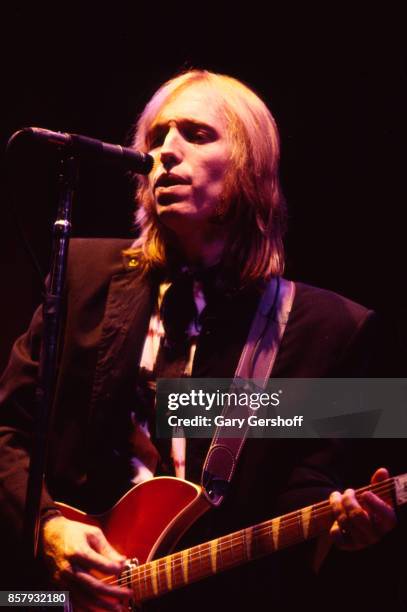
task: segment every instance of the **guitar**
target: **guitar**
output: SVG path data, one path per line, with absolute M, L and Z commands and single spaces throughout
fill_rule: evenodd
M 129 586 L 134 594 L 134 601 L 137 605 L 194 582 L 290 546 L 316 537 L 329 530 L 334 520 L 329 501 L 324 501 L 172 554 L 168 554 L 191 525 L 211 507 L 200 486 L 173 477 L 157 477 L 137 485 L 130 490 L 106 513 L 99 515 L 89 515 L 65 504 L 58 503 L 59 509 L 66 518 L 101 528 L 111 545 L 128 559 L 128 564 L 120 576 L 103 577 L 107 583 Z M 392 506 L 407 504 L 407 473 L 357 490 L 357 498 L 365 491 L 371 491 Z

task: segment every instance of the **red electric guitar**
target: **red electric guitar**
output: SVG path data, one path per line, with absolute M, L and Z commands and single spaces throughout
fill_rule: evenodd
M 315 537 L 329 530 L 334 520 L 328 500 L 321 502 L 181 551 L 169 554 L 180 538 L 196 519 L 204 514 L 210 507 L 200 486 L 172 477 L 157 477 L 134 487 L 118 501 L 110 511 L 98 516 L 89 515 L 59 502 L 58 507 L 66 518 L 100 527 L 113 547 L 129 559 L 128 565 L 120 577 L 103 577 L 109 583 L 129 586 L 133 591 L 136 604 L 158 597 L 180 587 L 287 547 Z M 366 491 L 371 491 L 393 506 L 407 503 L 407 473 L 360 489 L 356 492 L 357 496 Z

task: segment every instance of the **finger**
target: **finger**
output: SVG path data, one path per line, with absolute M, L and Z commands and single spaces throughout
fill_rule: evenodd
M 365 546 L 374 543 L 377 539 L 377 533 L 373 526 L 368 513 L 360 504 L 353 489 L 348 489 L 344 492 L 342 500 L 344 511 L 347 517 L 347 521 L 346 528 L 351 531 L 354 542 L 359 546 Z
M 126 600 L 132 597 L 133 594 L 131 590 L 125 587 L 115 586 L 115 584 L 103 582 L 80 568 L 77 568 L 75 572 L 71 574 L 72 578 L 77 581 L 86 592 L 93 595 L 96 593 L 102 596 L 108 596 L 120 601 Z
M 372 544 L 378 540 L 378 535 L 372 524 L 369 515 L 359 503 L 356 497 L 354 489 L 347 489 L 342 496 L 342 512 L 337 518 L 338 523 L 341 530 L 342 534 L 346 533 L 350 534 L 352 541 L 352 548 L 356 550 Z
M 342 531 L 348 530 L 350 526 L 350 520 L 349 513 L 355 506 L 355 502 L 358 505 L 354 496 L 354 491 L 351 489 L 347 489 L 344 494 L 342 494 L 336 491 L 331 494 L 330 498 L 331 508 L 338 523 L 339 527 Z
M 335 538 L 335 543 L 342 548 L 344 543 L 344 536 L 349 533 L 350 529 L 348 517 L 344 509 L 342 501 L 343 496 L 340 492 L 336 491 L 330 494 L 330 502 L 332 511 L 336 520 L 331 529 L 332 529 L 331 535 Z
M 333 540 L 335 545 L 339 548 L 343 550 L 354 550 L 355 548 L 354 542 L 353 542 L 351 534 L 340 527 L 339 522 L 335 521 L 330 530 L 330 535 Z
M 78 565 L 84 569 L 92 569 L 97 570 L 106 575 L 112 574 L 117 575 L 124 569 L 124 562 L 112 561 L 101 554 L 95 551 L 91 547 L 87 547 L 78 550 L 71 554 L 69 558 L 71 563 Z
M 360 507 L 360 506 L 356 498 L 355 490 L 350 488 L 349 488 L 344 491 L 344 492 L 342 496 L 342 504 L 344 509 L 346 513 L 356 507 Z
M 397 522 L 396 514 L 393 508 L 388 504 L 377 496 L 370 492 L 364 492 L 360 499 L 360 503 L 368 514 L 373 527 L 375 528 L 379 535 L 383 535 L 396 526 Z
M 125 556 L 121 554 L 113 548 L 104 535 L 102 531 L 99 530 L 89 534 L 88 537 L 89 544 L 98 552 L 115 562 L 123 564 L 126 560 Z
M 342 505 L 343 511 L 347 516 L 353 523 L 353 518 L 360 520 L 364 516 L 368 524 L 368 515 L 363 509 L 358 500 L 354 489 L 346 489 L 342 496 Z
M 133 595 L 128 589 L 124 589 L 119 597 L 111 595 L 107 596 L 98 593 L 94 580 L 98 583 L 100 581 L 87 574 L 77 567 L 72 566 L 69 574 L 65 576 L 64 584 L 66 589 L 70 591 L 74 612 L 98 612 L 99 609 L 113 610 L 117 611 L 126 609 L 129 601 Z M 88 577 L 93 580 L 87 580 Z
M 381 482 L 389 478 L 389 471 L 385 468 L 380 468 L 376 470 L 371 479 L 371 483 L 373 484 Z
M 342 506 L 342 495 L 339 491 L 336 491 L 332 492 L 329 499 L 332 511 L 335 517 L 336 518 L 337 518 L 341 515 L 343 511 Z

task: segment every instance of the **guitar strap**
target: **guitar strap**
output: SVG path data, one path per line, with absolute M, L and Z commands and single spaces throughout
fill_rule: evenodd
M 242 392 L 250 388 L 254 390 L 252 385 L 245 382 L 249 379 L 255 380 L 257 390 L 263 390 L 267 385 L 289 317 L 295 293 L 295 284 L 279 277 L 273 277 L 268 284 L 260 301 L 255 315 L 235 373 L 231 391 Z M 246 417 L 239 438 L 232 438 L 227 436 L 228 427 L 224 425 L 217 427 L 204 463 L 201 482 L 205 494 L 209 502 L 214 506 L 218 506 L 222 503 L 236 468 L 237 462 L 243 447 L 250 427 L 247 418 L 249 409 L 247 405 L 241 406 L 226 402 L 222 415 L 227 418 Z

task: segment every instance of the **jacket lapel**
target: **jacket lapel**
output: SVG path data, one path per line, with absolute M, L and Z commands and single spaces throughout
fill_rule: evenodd
M 141 356 L 156 293 L 150 278 L 141 275 L 135 259 L 124 256 L 123 270 L 112 277 L 107 298 L 100 341 L 98 349 L 97 360 L 91 398 L 91 409 L 93 414 L 98 403 L 108 404 L 116 387 L 128 379 L 129 375 L 135 378 Z

